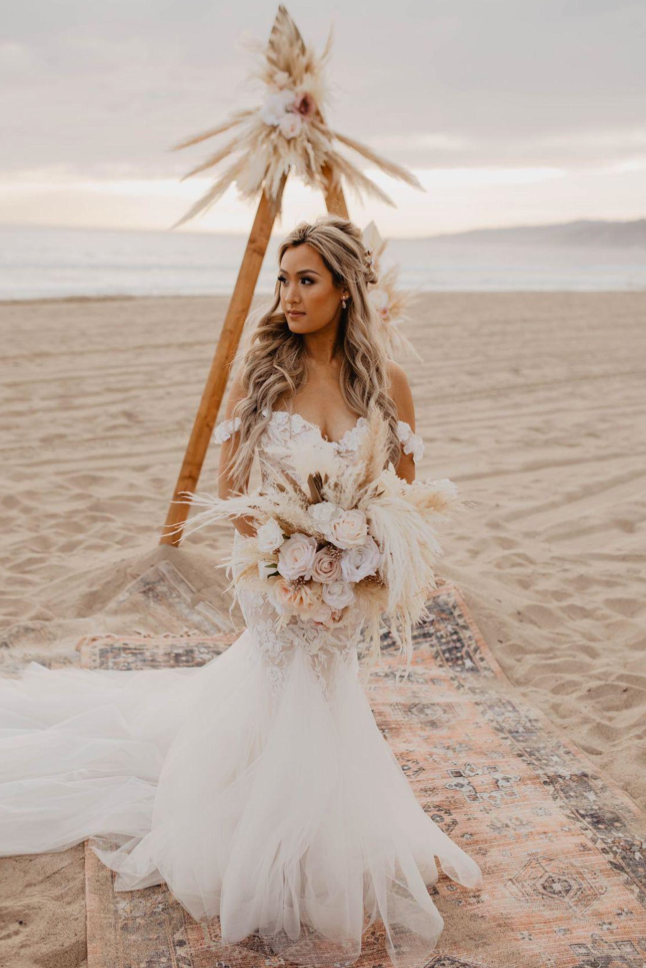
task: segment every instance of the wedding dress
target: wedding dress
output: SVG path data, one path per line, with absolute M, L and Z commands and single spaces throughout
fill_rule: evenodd
M 290 961 L 312 966 L 351 964 L 359 958 L 364 930 L 378 918 L 383 922 L 388 953 L 396 968 L 425 965 L 444 925 L 427 889 L 438 879 L 437 856 L 445 875 L 469 889 L 482 886 L 481 869 L 424 812 L 374 718 L 359 676 L 360 628 L 316 631 L 300 622 L 277 632 L 272 607 L 256 592 L 242 594 L 245 630 L 226 651 L 201 668 L 133 671 L 86 670 L 70 666 L 52 670 L 32 661 L 18 679 L 0 678 L 0 856 L 63 850 L 88 838 L 100 859 L 116 873 L 115 890 L 128 892 L 164 882 L 195 920 L 219 917 L 223 945 L 237 943 L 252 934 L 263 936 L 270 951 Z M 367 425 L 364 417 L 337 442 L 327 442 L 318 427 L 296 414 L 273 410 L 258 449 L 269 460 L 268 445 L 289 437 L 317 439 L 351 461 Z M 397 427 L 404 450 L 419 460 L 424 443 L 402 420 Z M 219 443 L 237 430 L 237 423 L 225 419 L 214 432 Z M 235 541 L 247 540 L 234 530 Z

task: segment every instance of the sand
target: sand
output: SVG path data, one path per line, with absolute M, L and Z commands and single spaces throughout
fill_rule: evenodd
M 407 330 L 425 362 L 405 361 L 416 403 L 417 427 L 427 445 L 417 476 L 450 477 L 476 506 L 446 529 L 440 576 L 458 585 L 505 674 L 644 809 L 646 805 L 645 451 L 646 293 L 441 293 L 422 296 Z M 225 579 L 215 565 L 232 537 L 228 526 L 189 537 L 178 549 L 157 544 L 226 307 L 222 298 L 44 300 L 0 305 L 3 353 L 0 468 L 4 539 L 0 551 L 2 629 L 0 667 L 11 672 L 33 657 L 74 661 L 74 647 L 82 634 L 160 627 L 144 608 L 134 613 L 114 603 L 120 592 L 156 561 L 171 560 L 204 599 L 218 605 Z M 82 847 L 64 853 L 0 861 L 0 949 L 13 968 L 83 965 L 85 956 Z M 214 491 L 218 447 L 211 446 L 197 490 Z

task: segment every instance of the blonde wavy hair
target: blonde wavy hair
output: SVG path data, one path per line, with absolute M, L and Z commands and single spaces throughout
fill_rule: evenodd
M 367 416 L 369 407 L 376 405 L 389 424 L 389 459 L 397 466 L 401 451 L 397 431 L 397 410 L 388 393 L 388 359 L 381 333 L 383 323 L 368 297 L 368 286 L 378 281 L 368 260 L 360 229 L 351 221 L 329 213 L 311 223 L 302 220 L 279 245 L 278 260 L 279 267 L 286 250 L 306 243 L 316 250 L 332 275 L 334 287 L 349 292 L 346 308 L 342 310 L 336 349 L 341 355 L 340 389 L 348 408 L 360 416 Z M 237 402 L 231 413 L 231 419 L 240 418 L 237 446 L 227 468 L 233 490 L 240 493 L 250 471 L 257 445 L 271 416 L 275 404 L 286 394 L 292 396 L 307 380 L 305 344 L 301 335 L 290 331 L 286 317 L 280 306 L 280 283 L 277 279 L 273 298 L 269 308 L 264 307 L 247 342 L 247 347 L 236 370 L 245 396 Z M 265 407 L 270 412 L 263 416 Z

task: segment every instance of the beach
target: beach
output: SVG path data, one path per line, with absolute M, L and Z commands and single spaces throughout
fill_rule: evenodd
M 427 445 L 417 477 L 452 478 L 464 499 L 474 504 L 445 527 L 439 577 L 458 586 L 487 642 L 511 682 L 642 807 L 646 809 L 646 631 L 644 595 L 645 463 L 646 292 L 438 292 L 421 295 L 404 330 L 424 359 L 399 359 L 409 376 L 416 407 L 416 429 Z M 224 569 L 218 568 L 232 538 L 232 527 L 223 525 L 191 535 L 177 548 L 158 542 L 227 305 L 224 296 L 44 300 L 0 303 L 3 356 L 1 426 L 4 543 L 0 551 L 2 633 L 1 670 L 12 674 L 29 660 L 75 662 L 79 638 L 100 632 L 161 631 L 158 616 L 119 605 L 123 591 L 156 562 L 170 561 L 199 597 L 229 620 Z M 83 965 L 85 957 L 82 845 L 61 854 L 0 860 L 0 920 L 4 947 L 12 956 L 11 967 Z M 215 493 L 219 447 L 212 443 L 196 490 Z

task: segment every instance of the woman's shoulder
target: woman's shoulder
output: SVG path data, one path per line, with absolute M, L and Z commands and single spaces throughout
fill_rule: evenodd
M 414 428 L 415 416 L 413 396 L 407 374 L 400 364 L 391 359 L 387 360 L 388 370 L 389 394 L 395 405 L 400 420 L 404 421 Z

